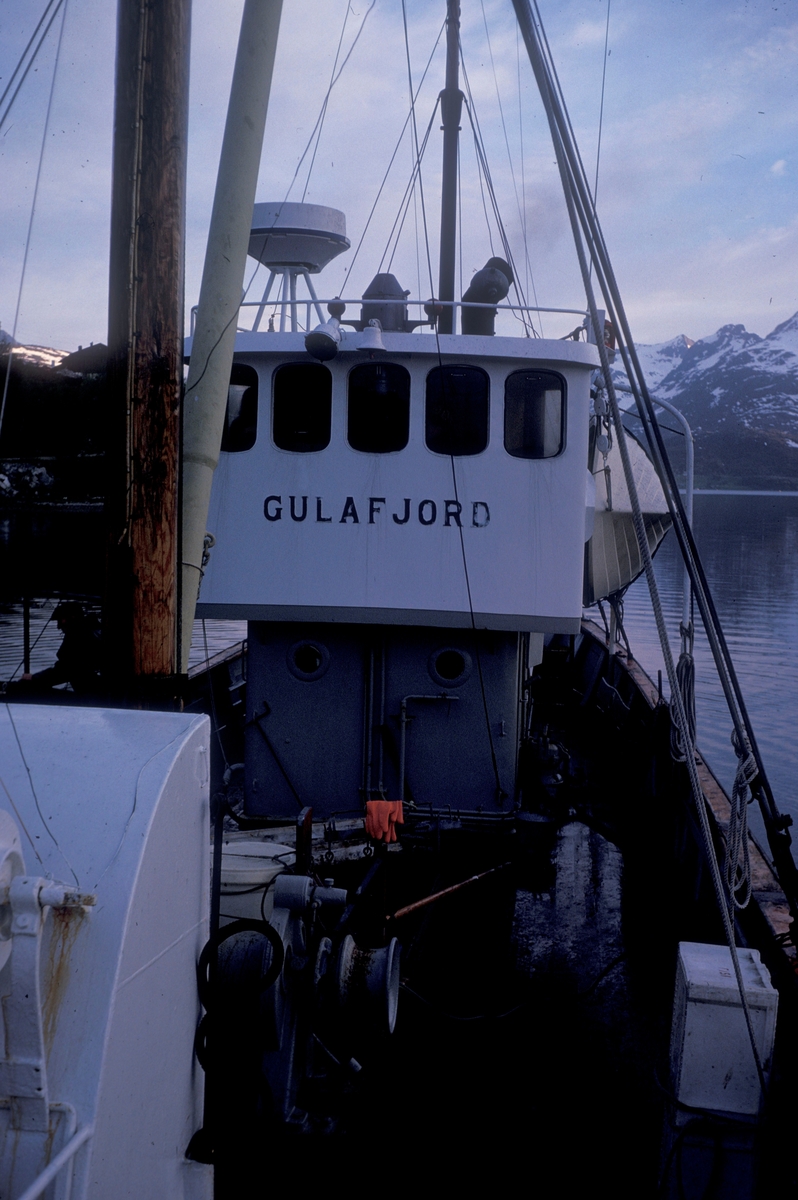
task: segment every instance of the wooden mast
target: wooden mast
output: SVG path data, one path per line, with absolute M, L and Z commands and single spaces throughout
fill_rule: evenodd
M 179 670 L 179 463 L 183 357 L 184 247 L 190 29 L 190 0 L 119 0 L 118 15 L 109 295 L 107 554 L 103 623 L 104 677 L 110 691 L 133 698 L 168 699 L 176 695 Z

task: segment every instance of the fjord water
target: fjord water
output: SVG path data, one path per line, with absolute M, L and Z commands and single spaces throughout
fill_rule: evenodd
M 778 807 L 794 817 L 793 839 L 798 844 L 798 495 L 716 493 L 696 495 L 693 521 L 696 540 Z M 696 684 L 697 740 L 701 751 L 728 791 L 731 787 L 737 762 L 730 741 L 731 723 L 700 619 L 696 612 Z M 663 661 L 644 577 L 634 582 L 625 599 L 624 621 L 633 653 L 654 679 L 663 670 L 663 692 L 668 696 Z M 668 534 L 654 561 L 674 658 L 678 658 L 682 592 L 682 565 L 674 533 Z M 762 827 L 752 813 L 752 823 L 758 833 Z

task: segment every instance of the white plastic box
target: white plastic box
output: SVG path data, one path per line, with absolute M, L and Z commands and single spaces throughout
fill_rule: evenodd
M 679 944 L 671 1044 L 671 1078 L 675 1095 L 680 1103 L 695 1108 L 753 1117 L 759 1113 L 762 1099 L 760 1085 L 729 948 L 725 946 L 685 942 Z M 775 1034 L 778 995 L 756 949 L 739 948 L 738 955 L 759 1055 L 766 1074 L 770 1069 Z

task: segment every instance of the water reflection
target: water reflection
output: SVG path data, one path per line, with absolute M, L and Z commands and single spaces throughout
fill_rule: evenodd
M 798 718 L 798 496 L 742 495 L 700 495 L 695 498 L 695 536 L 778 805 L 798 822 L 796 722 Z M 730 787 L 736 762 L 730 743 L 731 724 L 700 621 L 696 639 L 696 679 L 699 744 L 726 787 Z M 653 676 L 663 663 L 644 578 L 630 588 L 625 605 L 625 623 L 634 653 Z M 674 535 L 670 533 L 655 559 L 655 571 L 660 587 L 675 657 L 679 652 L 678 630 L 681 611 L 682 567 Z

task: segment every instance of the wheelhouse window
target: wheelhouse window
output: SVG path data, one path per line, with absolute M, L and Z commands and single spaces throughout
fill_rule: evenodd
M 565 412 L 565 383 L 562 377 L 551 372 L 535 370 L 520 370 L 510 374 L 505 381 L 504 442 L 507 452 L 514 457 L 529 459 L 542 459 L 557 456 L 564 447 Z
M 221 448 L 224 452 L 239 452 L 251 449 L 255 443 L 257 435 L 258 395 L 258 373 L 253 367 L 241 364 L 234 364 L 231 373 Z
M 409 438 L 410 376 L 407 370 L 399 364 L 368 362 L 355 367 L 348 376 L 348 414 L 347 435 L 350 446 L 356 450 L 368 453 L 387 453 L 400 451 L 406 447 Z
M 332 378 L 330 371 L 320 363 L 288 363 L 275 370 L 273 382 L 273 441 L 278 448 L 293 452 L 317 452 L 326 448 L 330 442 L 331 418 Z
M 428 374 L 426 384 L 425 436 L 427 447 L 435 453 L 458 456 L 477 455 L 487 448 L 489 433 L 489 376 L 482 369 L 470 366 L 444 365 L 434 369 Z

